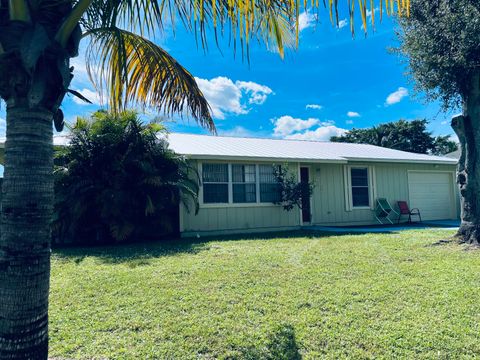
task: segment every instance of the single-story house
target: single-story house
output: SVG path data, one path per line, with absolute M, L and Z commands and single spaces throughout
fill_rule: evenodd
M 168 135 L 169 146 L 175 151 L 186 156 L 198 170 L 201 180 L 199 212 L 187 211 L 185 206 L 180 206 L 180 232 L 182 236 L 273 231 L 295 229 L 308 225 L 340 226 L 377 224 L 374 211 L 377 198 L 387 198 L 393 207 L 398 200 L 406 200 L 411 208 L 419 208 L 424 220 L 459 219 L 459 198 L 455 178 L 457 159 L 404 152 L 370 145 L 310 141 L 229 137 L 173 133 Z M 277 196 L 273 165 L 287 166 L 299 181 L 314 183 L 312 198 L 304 200 L 302 209 L 284 210 L 282 206 L 273 204 Z
M 172 133 L 167 136 L 171 149 L 188 158 L 197 169 L 201 180 L 199 199 L 200 206 L 198 214 L 181 204 L 179 211 L 179 233 L 185 237 L 189 236 L 288 230 L 314 225 L 332 226 L 367 225 L 377 224 L 374 211 L 376 198 L 385 198 L 395 207 L 397 201 L 406 200 L 411 208 L 420 208 L 422 220 L 437 220 L 458 219 L 460 214 L 459 197 L 455 179 L 457 159 L 404 152 L 370 145 L 294 140 L 247 138 Z M 314 183 L 313 193 L 310 199 L 303 199 L 302 209 L 284 210 L 282 206 L 272 203 L 279 197 L 273 173 L 274 165 L 286 166 L 300 181 Z M 54 145 L 58 147 L 69 145 L 68 136 L 54 136 Z M 0 163 L 3 163 L 4 139 L 0 139 Z

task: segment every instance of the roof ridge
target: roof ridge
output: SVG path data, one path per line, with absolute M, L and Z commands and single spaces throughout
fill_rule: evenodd
M 303 142 L 324 143 L 332 143 L 334 142 L 323 140 L 317 140 L 297 139 L 275 138 L 262 137 L 258 137 L 252 136 L 253 137 L 244 136 L 222 135 L 197 134 L 192 133 L 176 132 L 172 132 L 168 134 L 190 135 L 193 136 L 197 136 L 217 138 L 224 138 L 247 139 L 265 140 L 280 141 L 299 141 Z M 368 144 L 355 144 L 358 145 L 370 145 Z

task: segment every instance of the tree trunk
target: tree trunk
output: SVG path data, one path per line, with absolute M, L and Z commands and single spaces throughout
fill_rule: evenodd
M 48 110 L 41 108 L 30 109 L 26 107 L 7 106 L 7 138 L 5 146 L 5 169 L 2 190 L 2 204 L 0 232 L 0 359 L 48 359 L 48 303 L 50 260 L 50 225 L 53 203 L 53 163 L 52 126 L 53 114 Z
M 457 182 L 459 186 L 461 203 L 461 225 L 456 236 L 463 242 L 476 245 L 480 245 L 480 139 L 480 72 L 472 76 L 468 94 L 464 96 L 463 109 L 463 114 L 452 118 L 452 126 L 459 139 L 461 148 L 461 155 L 458 163 L 457 174 Z

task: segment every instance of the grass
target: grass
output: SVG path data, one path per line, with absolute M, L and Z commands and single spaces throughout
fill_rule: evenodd
M 301 234 L 264 239 L 231 239 L 196 242 L 181 241 L 175 244 L 146 244 L 106 248 L 86 248 L 55 250 L 52 261 L 50 352 L 51 357 L 83 359 L 241 359 L 396 358 L 472 358 L 480 355 L 480 253 L 452 243 L 435 246 L 431 244 L 454 233 L 442 230 L 421 230 L 387 234 L 328 236 Z

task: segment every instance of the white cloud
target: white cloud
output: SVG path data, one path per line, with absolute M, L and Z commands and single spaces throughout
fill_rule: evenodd
M 229 114 L 237 115 L 246 114 L 250 111 L 245 104 L 263 104 L 269 95 L 273 94 L 272 90 L 266 86 L 251 82 L 239 81 L 233 82 L 230 78 L 220 76 L 209 80 L 205 79 L 195 78 L 199 87 L 207 100 L 212 109 L 213 117 L 217 119 L 224 119 Z
M 294 118 L 288 115 L 284 115 L 276 119 L 272 119 L 272 123 L 274 124 L 274 136 L 280 137 L 284 137 L 300 131 L 305 130 L 311 128 L 316 125 L 320 124 L 320 120 L 316 118 L 302 119 L 298 118 Z
M 333 125 L 328 125 L 326 126 L 321 126 L 314 130 L 309 130 L 302 133 L 298 133 L 286 136 L 287 139 L 308 140 L 325 141 L 329 141 L 332 136 L 339 136 L 344 134 L 348 130 L 340 128 Z
M 348 111 L 347 114 L 348 117 L 352 118 L 356 117 L 360 117 L 361 115 L 357 112 L 352 111 Z
M 312 109 L 319 110 L 323 108 L 321 105 L 317 104 L 307 104 L 306 107 L 306 109 Z
M 85 59 L 86 55 L 85 56 L 86 50 L 86 43 L 82 41 L 80 45 L 79 54 L 77 57 L 70 59 L 70 65 L 74 67 L 73 76 L 74 74 L 73 80 L 72 78 L 71 88 L 78 89 L 87 87 L 91 87 L 92 84 L 88 75 L 86 63 Z M 95 64 L 91 64 L 93 72 L 97 72 L 98 68 Z
M 97 92 L 87 88 L 85 88 L 81 90 L 76 90 L 89 100 L 95 105 L 101 105 L 102 101 L 101 102 L 101 97 Z M 91 105 L 76 96 L 72 95 L 73 99 L 74 102 L 80 105 Z
M 348 24 L 348 20 L 346 19 L 342 19 L 344 20 L 340 20 L 338 23 L 338 29 L 341 29 L 347 26 Z
M 298 27 L 299 25 L 299 31 L 302 31 L 310 27 L 314 26 L 314 25 L 316 21 L 316 16 L 313 14 L 305 12 L 301 12 L 299 16 L 299 22 Z
M 399 87 L 396 91 L 388 95 L 387 99 L 386 97 L 385 105 L 387 106 L 395 104 L 400 102 L 403 98 L 408 96 L 408 94 L 409 94 L 407 89 L 403 87 Z
M 441 125 L 447 125 L 449 123 L 446 119 L 445 121 L 443 121 L 442 120 Z
M 346 120 L 346 124 L 352 124 L 355 122 L 352 120 Z
M 259 105 L 263 104 L 266 100 L 269 95 L 274 93 L 268 86 L 258 84 L 254 82 L 248 81 L 249 82 L 241 81 L 236 81 L 235 85 L 241 90 L 244 90 L 250 97 L 248 101 L 251 104 L 255 104 Z
M 306 119 L 294 118 L 288 115 L 285 115 L 277 119 L 273 119 L 274 129 L 273 136 L 278 137 L 282 137 L 287 139 L 310 140 L 328 141 L 330 137 L 344 134 L 346 130 L 336 127 L 333 121 L 330 120 L 326 121 L 321 121 L 316 118 L 310 118 Z

